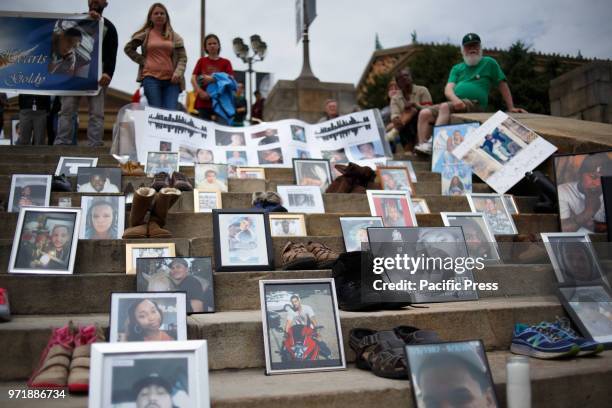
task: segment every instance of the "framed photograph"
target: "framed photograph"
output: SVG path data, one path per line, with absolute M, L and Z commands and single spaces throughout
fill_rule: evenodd
M 303 236 L 307 236 L 305 218 L 303 214 L 272 213 L 269 213 L 270 227 L 272 237 L 284 237 Z
M 325 213 L 325 211 L 321 189 L 316 186 L 303 186 L 287 185 L 281 186 L 277 186 L 277 191 L 282 199 L 282 204 L 289 212 L 296 213 Z
M 612 347 L 612 297 L 608 289 L 604 286 L 579 286 L 575 287 L 559 287 L 559 296 L 564 307 L 583 336 L 604 344 L 608 349 Z
M 78 241 L 78 235 L 81 219 L 81 209 L 52 207 L 25 207 L 20 209 L 9 262 L 9 273 L 52 274 L 72 274 L 73 270 Z
M 236 130 L 237 131 L 227 131 L 216 129 L 215 132 L 215 145 L 217 146 L 232 147 L 245 146 L 245 137 L 244 132 Z
M 606 233 L 607 227 L 605 209 L 601 184 L 601 176 L 612 176 L 612 151 L 597 152 L 584 154 L 554 155 L 554 167 L 557 190 L 561 228 L 563 232 L 591 232 Z M 586 207 L 587 196 L 595 200 L 598 196 L 601 204 L 597 206 L 590 206 L 592 210 Z
M 19 212 L 22 207 L 33 206 L 44 207 L 49 206 L 51 189 L 52 176 L 46 175 L 12 174 L 9 196 L 7 212 Z
M 243 150 L 228 150 L 224 153 L 226 153 L 226 161 L 228 165 L 235 166 L 244 166 L 248 165 L 247 152 Z
M 81 196 L 81 207 L 83 216 L 85 217 L 81 223 L 81 227 L 79 235 L 80 239 L 122 239 L 125 223 L 125 196 Z
M 207 191 L 213 191 L 228 192 L 228 165 L 224 164 L 195 164 L 195 189 Z
M 222 196 L 220 191 L 208 191 L 195 189 L 193 193 L 194 201 L 194 212 L 212 212 L 213 209 L 222 209 Z
M 122 175 L 120 168 L 110 168 L 88 167 L 79 167 L 77 177 L 77 192 L 84 193 L 120 193 L 122 185 L 121 180 Z
M 172 150 L 172 142 L 168 141 L 160 141 L 159 144 L 159 151 L 162 152 L 171 152 Z
M 301 126 L 295 125 L 290 125 L 292 140 L 298 142 L 306 143 L 305 127 Z
M 468 123 L 440 126 L 435 126 L 433 131 L 432 162 L 431 171 L 437 173 L 442 173 L 446 166 L 465 165 L 465 163 L 454 156 L 451 152 L 467 138 L 470 137 L 471 133 L 481 125 L 477 122 L 470 122 Z
M 299 159 L 293 158 L 293 168 L 296 185 L 305 186 L 316 186 L 320 188 L 322 193 L 325 191 L 332 181 L 331 168 L 328 160 L 324 159 Z
M 266 374 L 278 374 L 345 369 L 346 365 L 334 280 L 330 278 L 318 279 L 259 280 L 266 366 Z
M 111 298 L 110 329 L 109 342 L 160 341 L 182 341 L 187 340 L 186 305 L 186 294 L 178 292 L 168 293 L 112 293 Z
M 59 176 L 63 174 L 68 177 L 76 177 L 78 173 L 78 169 L 81 167 L 97 167 L 98 157 L 69 157 L 61 156 L 58 162 L 55 172 L 55 176 Z
M 575 286 L 582 285 L 600 285 L 604 284 L 609 286 L 588 234 L 587 232 L 561 233 L 540 233 L 555 273 L 557 279 L 560 284 Z
M 482 340 L 406 345 L 405 350 L 411 384 L 411 388 L 415 408 L 443 407 L 456 407 L 465 406 L 467 400 L 472 407 L 491 408 L 496 408 L 500 407 L 495 391 L 495 386 L 493 381 L 484 346 Z
M 376 172 L 381 185 L 384 190 L 403 190 L 408 191 L 412 194 L 414 194 L 415 190 L 412 184 L 409 173 L 406 167 L 393 167 L 384 166 L 380 167 L 377 167 Z
M 255 141 L 259 146 L 272 144 L 277 143 L 280 141 L 278 133 L 278 129 L 274 128 L 269 128 L 262 131 L 256 132 L 251 134 L 251 139 Z
M 387 160 L 386 162 L 386 166 L 393 167 L 404 167 L 408 170 L 410 177 L 410 179 L 412 183 L 416 183 L 417 181 L 417 176 L 412 163 L 410 160 Z
M 379 140 L 369 142 L 357 144 L 358 145 L 349 146 L 349 152 L 352 156 L 354 161 L 355 161 L 384 158 L 385 156 L 384 148 L 382 142 Z
M 441 194 L 450 196 L 457 195 L 466 195 L 472 193 L 472 171 L 470 167 L 466 165 L 459 164 L 457 165 L 449 165 L 444 167 L 441 173 Z
M 145 168 L 145 171 L 148 177 L 153 177 L 159 173 L 164 172 L 171 176 L 175 171 L 179 171 L 179 152 L 166 152 L 163 151 L 159 152 L 147 152 L 147 160 Z
M 272 244 L 268 214 L 261 211 L 251 210 L 213 210 L 213 229 L 215 241 L 215 269 L 219 271 L 274 270 L 274 253 Z
M 415 212 L 415 214 L 430 214 L 431 212 L 425 199 L 419 198 L 411 198 L 413 208 Z
M 485 261 L 494 261 L 499 262 L 501 259 L 496 239 L 487 222 L 485 217 L 482 213 L 460 212 L 442 212 L 440 214 L 445 226 L 456 226 L 462 228 L 463 233 L 470 257 L 475 258 L 484 258 Z
M 150 405 L 150 395 L 156 395 L 158 407 L 182 408 L 195 407 L 210 408 L 207 345 L 206 340 L 191 340 L 187 341 L 107 343 L 93 343 L 91 350 L 91 370 L 88 408 L 129 407 L 145 407 Z
M 136 274 L 137 262 L 137 258 L 149 258 L 172 257 L 176 257 L 175 248 L 175 243 L 170 242 L 168 243 L 126 243 L 126 274 Z
M 513 219 L 508 210 L 502 195 L 498 194 L 479 193 L 467 195 L 468 202 L 470 206 L 471 211 L 483 213 L 492 232 L 496 235 L 509 235 L 518 234 L 518 231 L 514 223 Z
M 163 258 L 138 258 L 137 263 L 137 292 L 171 292 L 178 291 L 186 293 L 186 310 L 187 314 L 198 313 L 209 313 L 215 311 L 212 261 L 210 257 L 167 257 Z
M 409 226 L 407 227 L 417 226 L 417 223 L 414 210 L 412 205 L 409 191 L 377 190 L 367 190 L 367 194 L 371 215 L 382 217 L 383 223 L 385 227 L 400 226 Z
M 261 179 L 265 180 L 265 168 L 247 167 L 238 167 L 236 173 L 237 171 L 237 177 L 241 179 Z
M 362 244 L 367 244 L 368 242 L 367 228 L 376 227 L 383 227 L 383 221 L 381 217 L 339 217 L 340 221 L 346 252 L 358 251 L 362 251 Z
M 266 165 L 283 164 L 284 160 L 281 147 L 276 147 L 278 148 L 265 149 L 257 151 L 258 157 L 258 161 L 259 165 Z
M 503 196 L 502 194 L 503 200 L 510 215 L 520 214 L 519 213 L 519 211 L 513 195 L 509 194 L 504 194 Z

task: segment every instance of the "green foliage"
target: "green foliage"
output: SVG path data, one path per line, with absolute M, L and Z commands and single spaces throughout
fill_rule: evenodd
M 434 103 L 440 102 L 445 100 L 444 93 L 444 89 L 452 66 L 461 60 L 461 54 L 458 46 L 447 44 L 442 44 L 433 46 L 423 46 L 422 51 L 411 61 L 410 66 L 413 78 L 415 84 L 427 87 L 431 94 Z
M 374 84 L 368 84 L 361 103 L 364 109 L 371 109 L 376 108 L 381 109 L 389 104 L 387 93 L 387 87 L 392 75 L 387 74 L 374 77 Z

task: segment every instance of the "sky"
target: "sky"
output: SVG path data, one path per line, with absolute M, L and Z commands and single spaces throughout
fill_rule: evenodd
M 375 38 L 377 32 L 384 49 L 411 43 L 411 32 L 416 31 L 419 42 L 448 42 L 458 44 L 466 32 L 477 32 L 481 37 L 485 48 L 506 48 L 519 39 L 530 45 L 537 51 L 575 55 L 579 51 L 586 58 L 612 59 L 612 0 L 515 0 L 511 3 L 503 0 L 475 0 L 460 2 L 449 0 L 425 1 L 401 0 L 321 0 L 317 2 L 317 16 L 310 28 L 311 50 L 311 64 L 314 74 L 323 81 L 357 84 L 374 50 Z M 302 46 L 296 42 L 295 13 L 295 0 L 206 0 L 206 31 L 217 34 L 221 40 L 222 50 L 221 55 L 231 61 L 234 69 L 244 70 L 247 66 L 232 53 L 232 39 L 241 36 L 247 43 L 251 34 L 259 34 L 269 47 L 265 60 L 254 65 L 255 71 L 272 73 L 273 82 L 280 79 L 293 80 L 299 75 L 302 65 Z M 155 2 L 147 0 L 110 0 L 104 15 L 114 23 L 119 33 L 119 44 L 117 68 L 111 86 L 132 93 L 136 88 L 137 66 L 123 53 L 123 47 L 132 35 L 145 21 L 148 7 Z M 199 57 L 200 47 L 200 0 L 165 0 L 173 27 L 185 40 L 188 57 L 187 74 L 191 73 Z M 37 0 L 0 0 L 0 10 L 78 13 L 87 10 L 87 0 L 54 0 L 48 3 Z

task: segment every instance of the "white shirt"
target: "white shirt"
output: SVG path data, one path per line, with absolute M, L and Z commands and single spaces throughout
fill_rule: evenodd
M 109 179 L 107 179 L 102 190 L 97 192 L 89 181 L 88 183 L 78 186 L 78 192 L 93 193 L 120 193 L 119 188 L 115 185 L 111 183 Z
M 302 304 L 300 309 L 298 313 L 292 309 L 289 310 L 287 314 L 287 320 L 292 326 L 297 325 L 302 325 L 307 326 L 315 315 L 314 312 L 310 306 Z
M 575 215 L 583 213 L 585 207 L 585 194 L 581 193 L 578 188 L 578 182 L 572 182 L 568 183 L 564 183 L 558 187 L 559 209 L 561 220 L 570 218 L 572 211 Z M 593 220 L 600 222 L 605 222 L 605 207 L 603 201 L 603 193 L 600 196 L 601 203 L 599 209 L 593 217 Z M 577 231 L 582 232 L 591 232 L 587 229 L 582 227 Z

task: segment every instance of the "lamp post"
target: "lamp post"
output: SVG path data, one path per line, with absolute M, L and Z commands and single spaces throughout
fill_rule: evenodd
M 260 36 L 255 34 L 250 37 L 251 48 L 253 52 L 249 54 L 250 47 L 239 37 L 234 38 L 233 43 L 233 48 L 235 55 L 248 65 L 247 73 L 248 77 L 248 97 L 246 98 L 247 102 L 247 115 L 249 122 L 251 119 L 252 105 L 253 83 L 252 76 L 253 72 L 252 65 L 256 62 L 263 61 L 267 50 L 267 44 L 261 40 Z

